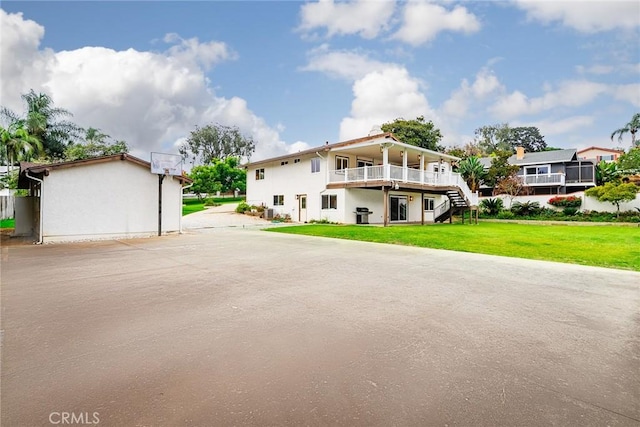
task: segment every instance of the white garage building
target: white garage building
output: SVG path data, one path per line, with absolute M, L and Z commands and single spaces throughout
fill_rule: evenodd
M 182 211 L 182 187 L 189 179 L 183 176 L 165 177 L 160 188 L 158 175 L 150 173 L 150 163 L 128 154 L 119 154 L 83 160 L 50 164 L 34 164 L 24 163 L 20 165 L 19 188 L 29 189 L 29 196 L 16 198 L 16 235 L 31 235 L 40 243 L 45 242 L 121 238 L 157 235 L 159 224 L 159 187 L 162 191 L 161 226 L 163 232 L 180 232 Z

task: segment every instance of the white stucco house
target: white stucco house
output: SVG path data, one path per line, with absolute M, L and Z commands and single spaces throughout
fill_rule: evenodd
M 289 215 L 294 222 L 308 222 L 312 220 L 324 220 L 348 224 L 369 223 L 373 224 L 418 223 L 441 221 L 449 217 L 453 210 L 469 209 L 477 205 L 477 193 L 472 193 L 459 174 L 452 172 L 451 163 L 460 159 L 452 156 L 403 143 L 391 133 L 382 133 L 357 139 L 329 144 L 283 156 L 252 162 L 245 165 L 247 172 L 247 203 L 265 206 L 270 214 Z
M 16 198 L 16 235 L 32 235 L 37 242 L 46 242 L 134 237 L 158 234 L 160 187 L 162 191 L 161 222 L 162 232 L 180 232 L 182 211 L 182 186 L 191 180 L 183 176 L 165 177 L 159 186 L 159 176 L 150 172 L 150 163 L 128 154 L 119 154 L 83 160 L 48 164 L 34 164 L 24 163 L 20 164 L 19 188 L 29 189 L 29 197 Z

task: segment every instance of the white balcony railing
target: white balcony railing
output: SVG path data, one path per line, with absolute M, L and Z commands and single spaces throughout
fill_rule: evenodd
M 560 186 L 565 184 L 565 175 L 562 173 L 549 173 L 551 174 L 531 175 L 526 175 L 522 176 L 524 181 L 525 185 L 558 185 Z
M 374 181 L 394 181 L 400 183 L 406 182 L 407 183 L 420 184 L 432 186 L 457 187 L 460 189 L 471 206 L 478 206 L 478 194 L 471 192 L 464 179 L 457 173 L 450 172 L 446 173 L 439 173 L 423 171 L 416 169 L 392 165 L 379 165 L 330 171 L 329 176 L 329 183 L 354 183 Z

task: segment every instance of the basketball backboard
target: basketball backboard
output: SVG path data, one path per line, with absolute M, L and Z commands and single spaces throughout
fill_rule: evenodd
M 155 174 L 182 175 L 182 158 L 180 155 L 163 153 L 151 152 L 151 173 Z

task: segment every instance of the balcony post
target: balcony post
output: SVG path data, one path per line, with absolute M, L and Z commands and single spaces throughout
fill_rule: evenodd
M 364 175 L 364 181 L 367 182 L 368 180 L 368 166 L 365 165 L 364 168 L 364 172 L 363 177 Z
M 383 153 L 383 158 L 384 180 L 389 182 L 390 178 L 390 172 L 388 156 L 388 146 L 384 145 L 382 155 Z
M 403 153 L 403 182 L 407 182 L 408 180 L 408 154 L 407 150 L 404 150 Z
M 420 155 L 420 167 L 419 165 L 420 171 L 420 184 L 424 184 L 425 173 L 424 168 L 424 156 L 422 155 Z

